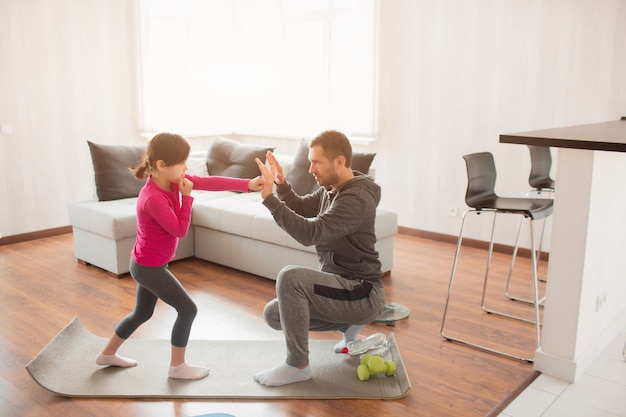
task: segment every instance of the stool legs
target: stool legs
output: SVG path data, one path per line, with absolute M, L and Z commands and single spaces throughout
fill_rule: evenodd
M 445 326 L 450 300 L 458 263 L 459 256 L 462 244 L 463 235 L 463 231 L 468 214 L 473 213 L 479 214 L 483 213 L 492 212 L 494 216 L 492 226 L 486 270 L 483 283 L 481 306 L 485 311 L 508 318 L 521 320 L 533 324 L 535 328 L 535 334 L 536 348 L 540 348 L 540 316 L 539 312 L 540 302 L 538 294 L 537 255 L 534 245 L 533 224 L 533 220 L 529 219 L 530 227 L 532 268 L 533 276 L 533 290 L 534 298 L 531 302 L 534 308 L 534 320 L 529 320 L 503 313 L 486 310 L 484 304 L 490 265 L 493 251 L 495 222 L 497 214 L 495 210 L 469 210 L 464 213 L 457 243 L 443 314 L 440 331 L 441 336 L 447 340 L 461 343 L 481 350 L 524 361 L 533 362 L 533 358 L 526 358 L 465 340 L 445 334 Z M 516 257 L 517 247 L 517 241 L 513 256 Z M 514 260 L 512 260 L 511 268 L 513 266 Z M 519 241 L 519 232 L 517 239 Z
M 509 299 L 526 303 L 531 304 L 533 303 L 533 300 L 522 298 L 512 295 L 509 291 L 509 286 L 511 279 L 512 272 L 514 267 L 521 233 L 522 225 L 524 221 L 524 217 L 520 221 L 515 244 L 508 275 L 507 276 L 504 293 Z M 537 262 L 539 263 L 541 257 L 543 237 L 544 235 L 547 218 L 542 219 L 542 226 L 541 233 L 539 241 L 539 247 L 536 251 Z M 540 304 L 545 301 L 545 296 L 539 300 Z M 538 280 L 545 282 L 547 279 L 539 277 Z
M 528 197 L 533 193 L 537 195 L 537 196 L 548 195 L 548 196 L 544 198 L 554 198 L 555 189 L 551 188 L 547 188 L 543 189 L 533 189 L 526 193 L 526 197 Z M 547 218 L 544 218 L 542 222 L 542 230 L 541 235 L 539 241 L 539 248 L 537 249 L 538 255 L 537 253 L 538 262 L 541 261 L 542 245 L 545 229 Z M 545 277 L 539 277 L 539 281 L 545 282 L 547 281 Z
M 529 304 L 533 304 L 535 300 L 522 298 L 512 295 L 509 290 L 509 287 L 511 280 L 512 273 L 515 263 L 518 249 L 522 226 L 523 223 L 526 218 L 524 216 L 520 221 L 514 248 L 509 269 L 506 280 L 504 292 L 505 296 L 514 301 L 518 301 L 523 302 Z M 536 254 L 537 263 L 539 262 L 541 254 L 541 246 L 545 229 L 545 225 L 546 219 L 542 219 L 542 230 L 539 242 L 539 249 L 535 250 Z M 545 300 L 545 296 L 541 298 L 539 300 L 540 306 Z M 538 277 L 539 281 L 545 281 L 545 279 L 542 279 Z M 530 219 L 532 230 L 532 224 L 534 221 Z M 534 244 L 534 240 L 531 233 L 531 238 Z
M 486 306 L 486 293 L 489 270 L 493 249 L 493 241 L 497 211 L 494 215 L 490 242 L 488 259 L 488 263 L 484 280 L 481 302 L 481 307 L 486 313 L 498 315 L 512 319 L 523 321 L 535 325 L 536 331 L 536 347 L 540 348 L 540 330 L 539 309 L 545 297 L 539 299 L 538 292 L 538 257 L 534 245 L 535 240 L 534 235 L 534 224 L 535 220 L 527 217 L 522 217 L 519 226 L 506 283 L 506 291 L 508 291 L 508 287 L 517 254 L 522 224 L 526 218 L 529 222 L 531 249 L 531 255 L 533 278 L 533 300 L 517 299 L 516 300 L 525 302 L 534 306 L 534 319 L 529 319 L 491 309 Z

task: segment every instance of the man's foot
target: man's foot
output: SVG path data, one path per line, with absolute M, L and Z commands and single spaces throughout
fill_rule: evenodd
M 304 368 L 299 368 L 291 366 L 285 363 L 271 369 L 260 372 L 254 375 L 254 380 L 266 386 L 279 386 L 306 381 L 311 379 L 312 373 L 309 365 Z
M 184 362 L 177 366 L 170 366 L 168 374 L 169 378 L 177 379 L 181 379 L 194 380 L 201 379 L 209 375 L 209 369 L 205 367 L 196 366 L 190 365 Z
M 347 350 L 347 344 L 352 341 L 356 340 L 358 335 L 364 326 L 362 325 L 352 325 L 344 332 L 344 336 L 343 340 L 337 343 L 334 347 L 334 351 L 337 353 L 343 353 L 346 348 Z
M 137 365 L 137 361 L 133 359 L 124 357 L 117 354 L 111 355 L 105 355 L 101 353 L 96 357 L 96 364 L 103 366 L 131 367 L 135 366 Z

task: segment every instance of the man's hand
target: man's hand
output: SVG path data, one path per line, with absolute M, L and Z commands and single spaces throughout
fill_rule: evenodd
M 263 182 L 261 190 L 261 194 L 263 199 L 267 198 L 273 191 L 274 180 L 274 176 L 261 160 L 257 157 L 255 160 L 260 170 Z
M 267 161 L 276 184 L 283 184 L 285 180 L 283 174 L 282 168 L 270 150 L 266 154 Z
M 263 190 L 264 180 L 262 176 L 257 176 L 249 181 L 248 186 L 249 191 L 254 191 Z

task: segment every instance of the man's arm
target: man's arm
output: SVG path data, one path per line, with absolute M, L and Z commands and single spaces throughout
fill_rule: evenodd
M 262 202 L 271 212 L 277 224 L 298 242 L 306 246 L 328 243 L 358 231 L 362 223 L 362 214 L 370 205 L 364 197 L 355 192 L 345 191 L 343 195 L 338 197 L 324 213 L 315 217 L 307 218 L 298 214 L 275 196 L 271 195 Z
M 319 210 L 319 205 L 320 197 L 311 195 L 303 197 L 296 194 L 285 180 L 282 173 L 282 169 L 272 153 L 268 151 L 267 158 L 270 168 L 267 167 L 260 159 L 256 159 L 257 164 L 261 172 L 263 184 L 262 183 L 261 194 L 264 200 L 269 196 L 273 194 L 273 189 L 276 183 L 279 199 L 284 201 L 288 206 L 297 213 L 307 218 L 316 216 Z

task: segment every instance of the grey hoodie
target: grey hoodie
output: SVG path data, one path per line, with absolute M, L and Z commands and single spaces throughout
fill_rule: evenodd
M 378 253 L 375 249 L 375 226 L 376 210 L 381 194 L 380 186 L 370 177 L 354 170 L 355 177 L 332 191 L 321 187 L 310 195 L 298 196 L 287 182 L 277 186 L 277 196 L 272 194 L 262 202 L 271 212 L 277 224 L 297 241 L 306 246 L 315 245 L 321 271 L 338 274 L 348 279 L 360 279 L 369 281 L 376 286 L 382 286 L 382 272 Z

